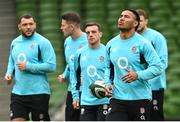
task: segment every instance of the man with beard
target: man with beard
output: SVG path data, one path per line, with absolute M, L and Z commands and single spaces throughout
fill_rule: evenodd
M 136 120 L 134 121 L 143 120 L 149 120 L 150 114 L 150 100 L 152 99 L 151 88 L 148 80 L 153 78 L 161 74 L 162 68 L 160 60 L 157 54 L 151 44 L 143 37 L 136 32 L 139 24 L 140 19 L 138 13 L 134 10 L 128 9 L 122 10 L 122 12 L 118 20 L 118 28 L 120 29 L 120 33 L 108 42 L 106 46 L 106 63 L 105 78 L 107 91 L 106 95 L 112 95 L 110 102 L 109 111 L 107 117 L 107 121 L 129 121 Z M 110 64 L 113 63 L 114 73 L 114 79 L 111 81 L 110 74 L 111 69 Z M 112 92 L 108 91 L 111 90 Z
M 140 17 L 140 24 L 137 30 L 137 32 L 150 41 L 150 42 L 156 51 L 161 60 L 161 62 L 163 66 L 163 73 L 159 76 L 148 81 L 151 85 L 152 90 L 151 113 L 151 120 L 156 121 L 163 121 L 164 119 L 164 112 L 163 108 L 164 98 L 164 91 L 166 88 L 166 75 L 165 71 L 168 65 L 168 55 L 167 42 L 165 37 L 159 32 L 153 29 L 148 27 L 148 19 L 146 14 L 144 10 L 140 9 L 138 9 L 136 10 Z
M 4 78 L 8 85 L 11 83 L 14 76 L 15 82 L 12 90 L 11 97 L 10 112 L 11 112 L 10 116 L 12 121 L 26 121 L 29 119 L 29 115 L 31 112 L 31 117 L 33 121 L 50 121 L 48 110 L 49 101 L 50 95 L 50 89 L 49 82 L 46 74 L 55 71 L 56 67 L 56 58 L 54 50 L 49 40 L 42 36 L 36 32 L 36 23 L 34 18 L 31 14 L 27 14 L 20 17 L 18 27 L 22 34 L 16 38 L 12 41 L 10 49 L 10 53 L 7 71 Z

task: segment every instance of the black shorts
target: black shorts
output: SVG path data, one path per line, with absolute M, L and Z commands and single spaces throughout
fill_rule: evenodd
M 144 120 L 145 121 L 150 120 L 150 100 L 145 99 L 143 100 L 122 100 L 114 99 L 114 98 L 110 100 L 110 104 L 108 114 L 106 118 L 106 120 L 111 121 L 140 121 Z
M 108 113 L 108 106 L 110 105 L 105 104 L 103 105 L 95 105 L 91 106 L 85 105 L 81 106 L 81 110 L 80 119 L 82 121 L 105 121 L 107 113 Z
M 72 95 L 70 91 L 68 91 L 66 100 L 65 115 L 65 121 L 79 121 L 80 119 L 80 109 L 74 109 L 72 104 L 73 100 Z
M 44 120 L 45 121 L 50 121 L 49 113 L 48 112 L 48 108 L 50 95 L 46 94 L 30 95 L 17 95 L 12 93 L 11 96 L 10 113 L 11 120 L 15 118 L 23 118 L 27 120 L 29 120 L 29 114 L 30 116 L 31 120 L 36 121 Z
M 164 89 L 159 89 L 161 90 L 152 91 L 152 95 L 151 108 L 151 120 L 154 121 L 163 121 L 164 119 L 164 112 L 163 108 L 164 98 Z

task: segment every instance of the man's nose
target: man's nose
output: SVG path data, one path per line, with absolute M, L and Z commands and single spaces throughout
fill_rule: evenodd
M 28 24 L 27 27 L 28 28 L 32 27 Z

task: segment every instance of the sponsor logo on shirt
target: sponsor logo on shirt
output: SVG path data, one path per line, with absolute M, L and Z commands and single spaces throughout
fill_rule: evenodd
M 80 45 L 78 49 L 82 48 L 83 46 L 84 45 Z

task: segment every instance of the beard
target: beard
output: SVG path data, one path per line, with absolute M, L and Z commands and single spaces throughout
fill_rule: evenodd
M 142 33 L 143 32 L 145 28 L 143 27 L 138 27 L 137 30 L 138 33 Z
M 35 32 L 35 31 L 36 30 L 32 31 L 31 35 L 27 35 L 26 33 L 22 32 L 22 35 L 27 38 L 32 37 Z
M 131 30 L 131 28 L 124 28 L 118 27 L 118 29 L 122 32 L 127 32 Z

